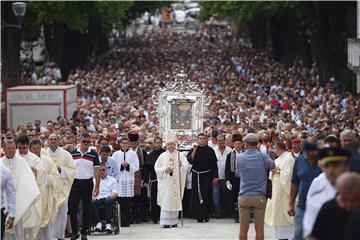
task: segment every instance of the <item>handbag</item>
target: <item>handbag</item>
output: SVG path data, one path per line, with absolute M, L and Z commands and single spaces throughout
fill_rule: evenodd
M 272 197 L 272 182 L 269 178 L 269 170 L 267 170 L 266 164 L 262 153 L 260 151 L 260 155 L 261 154 L 264 165 L 264 169 L 266 173 L 267 178 L 266 189 L 266 197 L 269 199 L 273 198 Z

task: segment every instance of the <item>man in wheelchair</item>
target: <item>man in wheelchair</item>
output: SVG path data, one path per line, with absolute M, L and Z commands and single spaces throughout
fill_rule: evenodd
M 117 196 L 117 190 L 118 186 L 117 182 L 115 178 L 107 175 L 107 168 L 105 163 L 100 163 L 100 177 L 101 175 L 100 182 L 99 193 L 97 197 L 92 199 L 93 215 L 93 219 L 96 224 L 94 231 L 102 231 L 103 228 L 99 213 L 99 208 L 104 208 L 106 224 L 105 227 L 105 231 L 109 233 L 113 231 L 111 224 L 112 219 L 113 215 L 113 205 Z

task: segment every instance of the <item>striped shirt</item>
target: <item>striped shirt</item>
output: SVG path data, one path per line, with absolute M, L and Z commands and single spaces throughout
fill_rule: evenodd
M 81 153 L 79 148 L 74 150 L 71 154 L 76 165 L 77 166 L 75 175 L 75 179 L 88 179 L 94 177 L 94 167 L 99 167 L 100 164 L 98 155 L 96 151 L 91 149 L 84 153 Z

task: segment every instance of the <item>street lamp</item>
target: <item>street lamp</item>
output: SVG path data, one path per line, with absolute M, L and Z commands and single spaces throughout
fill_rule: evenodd
M 13 13 L 17 19 L 18 25 L 14 24 L 8 24 L 4 21 L 2 21 L 2 23 L 1 27 L 14 27 L 20 29 L 21 29 L 21 24 L 24 16 L 25 16 L 27 5 L 25 2 L 16 2 L 12 3 L 12 9 Z

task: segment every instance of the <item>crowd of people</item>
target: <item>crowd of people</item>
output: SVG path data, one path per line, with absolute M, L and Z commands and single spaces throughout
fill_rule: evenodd
M 57 85 L 61 81 L 62 77 L 61 71 L 59 67 L 56 63 L 49 61 L 51 62 L 44 63 L 43 65 L 34 67 L 34 70 L 31 72 L 24 72 L 24 80 L 23 80 L 25 85 Z
M 8 215 L 4 228 L 10 229 L 4 239 L 64 239 L 65 226 L 73 239 L 80 237 L 85 240 L 92 221 L 97 231 L 113 231 L 112 218 L 114 201 L 119 201 L 121 210 L 121 228 L 150 220 L 166 228 L 177 227 L 178 211 L 183 210 L 186 217 L 193 217 L 199 222 L 208 222 L 210 217 L 233 217 L 236 222 L 240 222 L 240 239 L 246 239 L 250 221 L 254 221 L 257 239 L 264 239 L 264 222 L 274 227 L 276 239 L 356 239 L 359 221 L 360 189 L 359 183 L 360 161 L 358 150 L 360 127 L 360 97 L 343 91 L 333 79 L 325 86 L 320 85 L 315 64 L 309 69 L 299 61 L 291 68 L 276 62 L 226 33 L 218 32 L 192 34 L 158 30 L 118 41 L 90 70 L 73 69 L 66 83 L 78 86 L 77 109 L 70 118 L 59 117 L 44 124 L 38 120 L 2 132 L 2 142 L 2 177 L 2 192 L 6 189 L 7 206 L 2 198 L 2 215 L 5 207 Z M 204 132 L 197 137 L 197 143 L 189 153 L 179 153 L 171 131 L 159 137 L 159 122 L 156 106 L 152 100 L 159 90 L 171 81 L 180 70 L 184 70 L 190 79 L 199 85 L 212 100 L 204 119 Z M 101 223 L 98 205 L 105 205 L 105 224 Z M 81 222 L 78 221 L 78 209 L 82 202 Z

